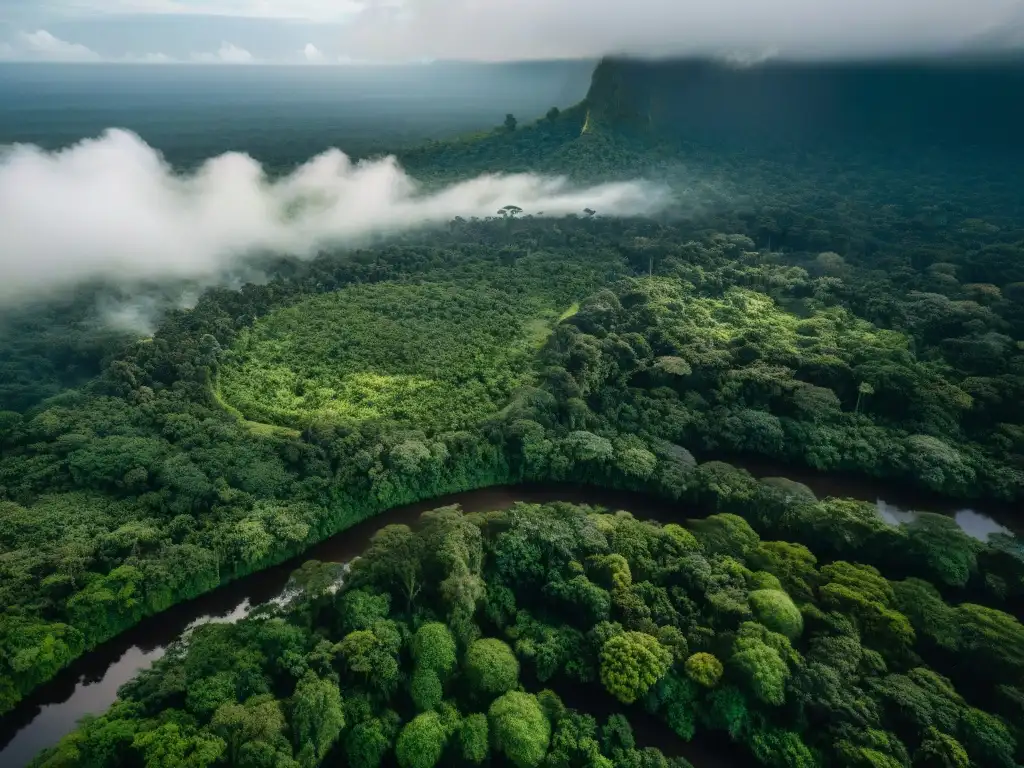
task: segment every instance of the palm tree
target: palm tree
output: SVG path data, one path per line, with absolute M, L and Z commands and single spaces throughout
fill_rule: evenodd
M 859 413 L 859 409 L 863 395 L 873 395 L 875 391 L 871 385 L 867 382 L 861 382 L 858 388 L 858 395 L 855 407 L 855 414 Z

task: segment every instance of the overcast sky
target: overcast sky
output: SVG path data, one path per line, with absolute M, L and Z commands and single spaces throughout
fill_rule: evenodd
M 612 53 L 707 53 L 753 57 L 774 54 L 797 56 L 861 56 L 958 50 L 984 41 L 1000 45 L 1024 45 L 1024 0 L 0 0 L 0 59 L 77 61 L 124 60 L 159 62 L 205 61 L 232 64 L 279 62 L 323 64 L 368 60 L 402 61 L 445 58 L 502 59 L 589 57 Z

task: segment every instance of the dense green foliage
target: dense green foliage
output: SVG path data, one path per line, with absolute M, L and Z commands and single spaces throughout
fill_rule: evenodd
M 425 284 L 405 285 L 378 284 L 348 287 L 271 313 L 241 335 L 220 370 L 220 392 L 225 401 L 253 420 L 305 426 L 315 423 L 385 419 L 408 422 L 422 428 L 453 429 L 472 424 L 500 409 L 515 390 L 529 382 L 532 358 L 559 312 L 546 311 L 539 297 L 532 299 L 483 284 Z
M 767 765 L 1011 765 L 1024 716 L 1024 550 L 1009 536 L 977 542 L 936 514 L 889 527 L 870 504 L 815 496 L 798 484 L 767 479 L 692 455 L 760 455 L 805 466 L 887 478 L 952 496 L 1024 500 L 1024 231 L 1013 162 L 964 154 L 919 167 L 882 155 L 753 156 L 622 135 L 589 122 L 586 104 L 472 139 L 428 145 L 401 155 L 408 168 L 433 183 L 479 171 L 554 170 L 581 178 L 647 174 L 680 184 L 679 206 L 657 220 L 503 214 L 299 264 L 276 263 L 268 283 L 205 291 L 193 309 L 169 311 L 151 337 L 133 340 L 83 319 L 88 299 L 7 319 L 0 353 L 0 621 L 0 712 L 99 643 L 178 602 L 300 553 L 315 542 L 394 505 L 494 483 L 568 481 L 643 491 L 713 515 L 686 527 L 564 513 L 429 524 L 382 530 L 361 566 L 362 581 L 332 599 L 318 593 L 284 617 L 203 631 L 59 749 L 65 764 L 315 764 L 344 754 L 350 765 L 377 765 L 391 751 L 403 766 L 484 762 L 493 747 L 519 766 L 546 751 L 553 765 L 624 760 L 621 743 L 578 712 L 562 717 L 517 691 L 522 680 L 602 682 L 620 702 L 642 701 L 684 738 L 703 727 L 727 732 Z M 73 331 L 67 343 L 52 343 L 61 326 Z M 534 727 L 509 726 L 518 712 Z
M 558 503 L 547 505 L 519 504 L 505 512 L 464 514 L 455 506 L 425 513 L 400 544 L 394 526 L 383 528 L 334 590 L 340 566 L 310 563 L 302 568 L 301 589 L 286 607 L 266 607 L 237 624 L 202 626 L 121 691 L 121 701 L 38 758 L 35 767 L 162 765 L 188 759 L 190 765 L 328 765 L 344 753 L 352 766 L 377 766 L 392 752 L 401 768 L 479 764 L 498 754 L 518 768 L 573 765 L 614 766 L 685 765 L 636 746 L 627 717 L 617 714 L 600 727 L 590 714 L 566 708 L 555 693 L 600 685 L 609 701 L 638 702 L 685 741 L 705 730 L 724 732 L 767 766 L 1013 766 L 1020 741 L 1019 690 L 1006 685 L 1024 676 L 1024 626 L 1006 613 L 972 603 L 950 604 L 918 578 L 889 579 L 867 564 L 847 560 L 805 561 L 795 620 L 789 613 L 795 602 L 783 588 L 762 589 L 766 581 L 790 582 L 793 568 L 764 554 L 784 545 L 753 534 L 744 553 L 724 552 L 700 532 L 737 524 L 724 514 L 688 522 L 689 528 L 639 520 L 629 513 Z M 406 587 L 409 570 L 428 576 L 411 600 Z M 933 635 L 952 626 L 962 633 L 945 647 Z M 437 689 L 428 702 L 418 689 L 426 672 Z
M 654 636 L 641 632 L 624 632 L 610 637 L 601 647 L 601 681 L 605 688 L 624 703 L 632 703 L 645 694 L 668 670 L 673 655 Z
M 622 225 L 602 219 L 552 223 L 514 222 L 515 232 L 550 239 L 544 249 L 508 262 L 504 246 L 468 245 L 493 229 L 488 223 L 461 223 L 449 235 L 462 249 L 441 252 L 410 246 L 356 255 L 348 261 L 317 263 L 308 274 L 237 292 L 210 291 L 194 310 L 171 315 L 153 340 L 137 343 L 86 390 L 62 394 L 34 410 L 0 416 L 5 459 L 0 464 L 3 596 L 1 694 L 5 708 L 88 648 L 171 604 L 301 551 L 311 543 L 389 506 L 453 490 L 516 480 L 570 479 L 644 489 L 715 505 L 714 494 L 734 491 L 764 517 L 748 477 L 711 463 L 702 474 L 679 444 L 760 452 L 835 468 L 901 476 L 949 489 L 1009 493 L 1014 471 L 988 457 L 979 444 L 949 442 L 927 454 L 905 446 L 937 446 L 940 438 L 909 435 L 866 396 L 839 406 L 823 387 L 794 378 L 793 370 L 812 371 L 801 357 L 791 369 L 767 368 L 715 345 L 714 322 L 687 325 L 679 308 L 691 301 L 742 328 L 744 316 L 721 314 L 722 299 L 704 298 L 681 277 L 631 278 L 593 294 L 603 274 L 626 275 L 629 261 L 603 245 Z M 355 279 L 390 278 L 402 271 L 434 280 L 442 272 L 476 281 L 485 270 L 503 285 L 561 308 L 583 296 L 577 313 L 561 321 L 538 355 L 536 384 L 517 391 L 502 411 L 472 431 L 445 432 L 376 420 L 353 425 L 318 423 L 297 434 L 282 427 L 239 420 L 221 407 L 212 390 L 219 359 L 253 318 L 319 285 L 326 291 Z M 886 529 L 873 511 L 851 502 L 829 501 L 807 507 L 799 525 L 791 512 L 780 518 L 790 536 L 813 530 L 832 555 L 874 541 L 869 560 L 921 573 L 944 588 L 966 589 L 982 602 L 1018 607 L 1024 590 L 1019 555 L 1010 541 L 972 542 L 942 518 L 926 518 L 900 529 Z M 736 242 L 714 236 L 687 250 L 699 274 L 724 277 L 736 269 Z M 746 288 L 729 292 L 774 317 L 792 317 Z M 787 339 L 784 322 L 761 345 L 769 351 Z M 647 234 L 676 237 L 674 226 L 644 224 Z M 798 410 L 806 393 L 830 415 Z M 775 484 L 756 491 L 772 497 L 793 495 Z M 725 364 L 703 369 L 700 356 L 688 348 Z M 763 556 L 789 561 L 795 554 L 780 549 Z M 721 535 L 742 549 L 738 531 L 727 529 Z M 659 270 L 690 262 L 663 259 Z M 868 343 L 858 336 L 852 354 Z
M 475 640 L 466 651 L 465 672 L 467 680 L 473 688 L 489 696 L 497 696 L 505 693 L 514 688 L 519 677 L 519 664 L 512 650 L 505 642 L 492 638 Z
M 65 300 L 32 304 L 26 307 L 0 310 L 0 412 L 7 410 L 23 411 L 67 388 L 82 385 L 102 372 L 103 366 L 133 340 L 136 334 L 131 331 L 114 328 L 96 313 L 97 296 L 82 292 L 86 295 Z

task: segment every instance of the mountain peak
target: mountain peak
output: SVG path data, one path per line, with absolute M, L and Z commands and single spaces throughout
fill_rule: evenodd
M 651 135 L 736 147 L 827 145 L 837 141 L 886 145 L 919 144 L 1024 146 L 1019 126 L 1024 119 L 1024 101 L 1009 95 L 1024 93 L 1024 61 L 979 59 L 799 62 L 770 59 L 751 64 L 707 59 L 639 59 L 607 57 L 596 65 L 585 101 L 588 113 L 584 132 L 605 131 L 635 135 Z
M 623 58 L 605 57 L 595 67 L 585 102 L 588 110 L 584 133 L 604 128 L 616 130 L 646 130 L 650 128 L 650 98 L 644 78 L 635 76 L 635 61 Z

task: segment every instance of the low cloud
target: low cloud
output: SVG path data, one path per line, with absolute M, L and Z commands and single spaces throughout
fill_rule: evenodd
M 769 0 L 718 0 L 712 3 L 684 0 L 520 0 L 513 5 L 497 0 L 364 0 L 364 10 L 342 30 L 337 43 L 354 56 L 369 58 L 417 57 L 502 59 L 558 57 L 589 57 L 612 53 L 647 55 L 727 55 L 745 60 L 775 49 L 784 57 L 821 58 L 947 52 L 985 44 L 986 37 L 1022 21 L 1021 0 Z
M 193 62 L 202 63 L 243 64 L 255 63 L 255 58 L 248 50 L 228 42 L 223 42 L 218 50 L 212 53 L 208 52 L 193 54 L 191 58 Z
M 290 22 L 305 20 L 319 23 L 343 21 L 363 8 L 363 0 L 126 0 L 37 0 L 57 4 L 73 5 L 76 11 L 83 14 L 101 14 L 105 15 L 122 14 L 134 16 L 196 16 L 259 19 L 278 19 Z
M 147 64 L 205 63 L 228 64 L 250 64 L 259 62 L 249 50 L 225 40 L 216 51 L 194 53 L 185 59 L 180 59 L 162 52 L 130 53 L 114 57 L 106 57 L 84 45 L 63 40 L 43 29 L 32 32 L 21 32 L 16 35 L 13 43 L 0 42 L 0 60 L 11 61 L 68 62 L 97 62 Z M 301 52 L 307 60 L 318 60 L 324 57 L 311 43 Z
M 613 183 L 578 189 L 563 179 L 526 175 L 485 175 L 435 191 L 423 192 L 392 158 L 356 164 L 336 149 L 317 156 L 285 178 L 270 181 L 257 161 L 234 152 L 211 159 L 191 175 L 176 175 L 153 149 L 131 132 L 115 130 L 56 153 L 17 144 L 0 152 L 0 305 L 96 279 L 122 282 L 165 280 L 216 281 L 228 272 L 241 270 L 272 253 L 308 258 L 324 248 L 355 246 L 371 236 L 443 224 L 457 216 L 489 216 L 507 204 L 550 216 L 577 213 L 589 206 L 604 215 L 642 215 L 663 208 L 669 201 L 666 189 L 639 182 Z
M 114 61 L 147 39 L 147 49 L 164 51 L 186 63 L 192 50 L 206 51 L 219 40 L 235 40 L 226 50 L 200 54 L 199 61 L 248 63 L 244 50 L 254 51 L 261 62 L 299 63 L 305 61 L 303 47 L 311 39 L 328 48 L 332 61 L 340 53 L 359 61 L 409 61 L 425 59 L 468 59 L 595 58 L 606 54 L 663 55 L 704 55 L 732 58 L 745 65 L 774 50 L 783 58 L 834 58 L 951 53 L 1024 48 L 1024 3 L 1020 0 L 721 0 L 520 0 L 513 4 L 504 0 L 171 0 L 21 0 L 14 4 L 41 9 L 19 17 L 75 40 L 80 38 Z M 96 58 L 72 42 L 51 53 L 27 52 L 23 40 L 5 39 L 14 52 L 0 50 L 0 58 L 52 56 Z M 53 14 L 54 2 L 74 4 L 75 14 Z
M 727 51 L 719 55 L 719 58 L 728 64 L 737 67 L 750 67 L 758 65 L 777 57 L 780 53 L 775 47 L 762 50 Z
M 152 64 L 167 64 L 178 63 L 176 59 L 163 53 L 157 52 L 152 53 L 147 53 L 139 55 L 133 54 L 129 54 L 121 60 L 125 63 Z
M 301 52 L 302 56 L 307 63 L 323 63 L 325 59 L 324 55 L 316 46 L 311 43 L 307 43 Z
M 388 61 L 380 62 L 375 62 L 367 60 L 359 59 L 346 55 L 339 55 L 336 62 L 341 65 L 350 66 L 372 65 L 376 64 L 379 65 L 389 63 Z
M 18 34 L 12 43 L 6 43 L 0 46 L 0 58 L 18 60 L 62 62 L 95 62 L 103 59 L 99 54 L 86 46 L 60 39 L 43 28 L 32 32 L 23 32 Z

